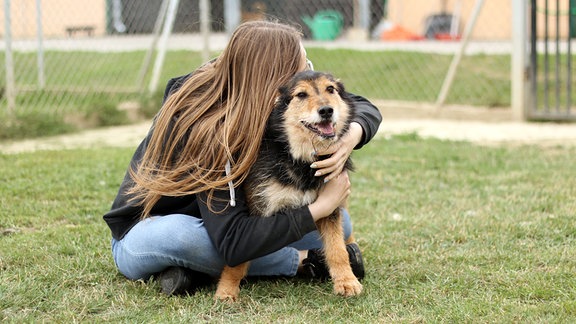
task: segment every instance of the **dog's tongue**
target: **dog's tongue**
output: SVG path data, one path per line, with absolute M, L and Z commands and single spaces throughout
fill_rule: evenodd
M 318 128 L 323 135 L 331 135 L 334 133 L 334 129 L 332 123 L 328 122 L 318 123 Z

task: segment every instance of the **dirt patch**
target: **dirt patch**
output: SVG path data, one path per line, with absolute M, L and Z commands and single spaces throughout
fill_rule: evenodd
M 446 106 L 439 109 L 431 105 L 421 105 L 394 103 L 378 103 L 384 118 L 378 132 L 385 135 L 407 133 L 415 133 L 424 138 L 437 138 L 447 140 L 467 141 L 483 145 L 522 145 L 527 144 L 547 146 L 576 146 L 576 123 L 530 122 L 515 121 L 511 109 L 498 107 L 490 108 L 463 106 Z
M 467 141 L 484 145 L 511 145 L 522 144 L 576 146 L 576 124 L 540 123 L 513 122 L 510 109 L 504 108 L 446 107 L 438 110 L 431 106 L 420 106 L 384 103 L 377 103 L 384 117 L 379 129 L 379 136 L 387 136 L 406 133 L 415 133 L 424 138 L 428 137 L 449 140 Z M 0 143 L 0 152 L 11 154 L 41 150 L 54 150 L 78 148 L 103 147 L 136 147 L 146 135 L 151 125 L 150 120 L 131 125 L 88 130 L 79 133 L 36 139 Z
M 150 120 L 136 124 L 87 130 L 77 133 L 42 138 L 0 143 L 0 152 L 10 154 L 26 152 L 30 152 L 38 150 L 55 150 L 79 148 L 106 147 L 136 147 L 145 136 L 151 124 Z

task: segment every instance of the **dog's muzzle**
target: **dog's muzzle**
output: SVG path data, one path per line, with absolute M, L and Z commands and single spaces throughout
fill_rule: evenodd
M 324 106 L 316 110 L 319 116 L 321 121 L 316 123 L 310 123 L 303 121 L 302 122 L 304 126 L 316 134 L 324 138 L 331 138 L 335 137 L 335 123 L 332 118 L 334 113 L 334 109 L 329 106 Z
M 320 108 L 319 108 L 317 112 L 323 120 L 331 119 L 333 114 L 334 110 L 332 107 L 328 106 L 324 106 Z

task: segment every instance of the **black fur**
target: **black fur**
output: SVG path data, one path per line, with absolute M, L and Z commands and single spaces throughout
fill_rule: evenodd
M 323 183 L 323 178 L 314 176 L 315 170 L 309 167 L 314 160 L 312 155 L 305 152 L 315 150 L 318 145 L 326 147 L 338 140 L 348 131 L 352 117 L 351 106 L 348 99 L 340 100 L 345 93 L 342 84 L 334 81 L 326 83 L 324 78 L 330 76 L 317 72 L 305 72 L 296 75 L 289 84 L 281 89 L 281 97 L 269 119 L 257 160 L 252 167 L 244 184 L 246 193 L 247 204 L 252 215 L 266 217 L 284 209 L 301 207 L 314 202 Z M 362 286 L 354 275 L 350 265 L 345 263 L 350 260 L 344 240 L 340 208 L 336 208 L 330 215 L 317 221 L 318 229 L 324 247 L 323 252 L 330 275 L 334 281 L 334 293 L 345 296 L 355 296 L 361 292 Z M 217 299 L 229 299 L 233 300 L 237 298 L 241 277 L 245 276 L 248 269 L 248 262 L 233 268 L 225 267 L 218 285 L 216 295 Z M 295 87 L 300 80 L 312 80 L 301 87 Z M 291 147 L 290 139 L 295 141 L 302 147 Z M 338 112 L 338 119 L 334 119 L 334 112 Z M 292 94 L 298 97 L 294 103 Z M 288 131 L 283 127 L 294 127 Z M 351 167 L 349 159 L 346 168 Z
M 324 177 L 314 177 L 316 170 L 310 167 L 311 162 L 293 158 L 290 152 L 290 143 L 282 125 L 284 125 L 284 116 L 293 98 L 292 93 L 293 88 L 302 80 L 312 81 L 324 75 L 337 83 L 339 94 L 350 110 L 349 118 L 345 121 L 345 125 L 339 135 L 339 139 L 348 131 L 350 123 L 353 117 L 353 107 L 342 83 L 336 80 L 329 74 L 313 71 L 305 71 L 294 76 L 288 84 L 280 89 L 280 97 L 269 118 L 257 160 L 251 169 L 247 182 L 249 187 L 274 178 L 283 185 L 295 188 L 301 191 L 318 190 L 324 183 Z M 344 168 L 351 170 L 353 166 L 349 158 Z

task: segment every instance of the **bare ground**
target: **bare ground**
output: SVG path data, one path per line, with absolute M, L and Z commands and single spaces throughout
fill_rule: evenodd
M 423 106 L 419 107 L 383 104 L 378 104 L 383 115 L 384 119 L 379 129 L 379 136 L 390 136 L 396 134 L 415 133 L 424 138 L 436 138 L 448 140 L 467 141 L 483 145 L 516 145 L 521 144 L 544 145 L 576 146 L 576 124 L 542 123 L 517 122 L 512 120 L 510 109 L 504 108 L 447 107 L 438 111 L 433 108 Z M 44 138 L 7 142 L 0 142 L 0 152 L 10 154 L 40 150 L 57 150 L 86 147 L 136 147 L 149 130 L 151 121 L 144 121 L 136 124 L 116 127 L 87 130 L 77 133 Z

